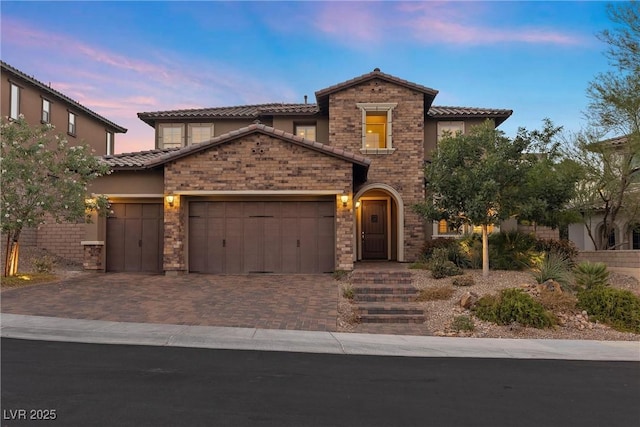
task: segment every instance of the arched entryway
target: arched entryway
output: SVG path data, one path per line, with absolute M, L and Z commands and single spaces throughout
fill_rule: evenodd
M 355 216 L 355 260 L 383 260 L 404 261 L 404 204 L 401 196 L 394 188 L 386 184 L 374 183 L 363 187 L 353 196 L 356 208 L 354 212 Z

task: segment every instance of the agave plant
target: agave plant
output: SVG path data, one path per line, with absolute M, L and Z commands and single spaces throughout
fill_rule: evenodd
M 599 262 L 591 262 L 585 261 L 578 264 L 574 269 L 574 276 L 576 284 L 581 287 L 588 289 L 598 286 L 604 286 L 608 285 L 609 275 L 610 274 L 605 263 Z
M 570 288 L 572 276 L 570 267 L 571 263 L 570 259 L 563 255 L 555 252 L 548 252 L 537 264 L 532 270 L 532 274 L 538 283 L 543 283 L 548 280 L 552 279 L 559 283 L 564 289 Z

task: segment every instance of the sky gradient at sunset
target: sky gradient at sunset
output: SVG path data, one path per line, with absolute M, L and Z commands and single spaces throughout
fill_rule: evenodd
M 116 153 L 154 148 L 153 129 L 136 117 L 137 112 L 275 102 L 302 102 L 305 94 L 314 103 L 314 92 L 379 68 L 384 72 L 440 91 L 434 104 L 513 109 L 515 114 L 500 127 L 511 137 L 520 126 L 539 129 L 545 116 L 572 132 L 586 125 L 582 115 L 587 105 L 586 88 L 596 75 L 610 68 L 603 54 L 605 47 L 595 34 L 613 25 L 606 15 L 606 3 L 594 2 L 22 2 L 1 1 L 1 60 L 53 87 L 130 131 L 116 136 Z

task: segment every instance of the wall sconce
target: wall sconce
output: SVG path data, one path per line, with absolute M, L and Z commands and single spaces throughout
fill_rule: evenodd
M 174 202 L 175 200 L 173 195 L 167 195 L 166 198 L 166 200 L 169 206 L 172 207 L 174 206 Z
M 356 209 L 359 209 L 361 204 L 360 200 L 359 202 L 358 200 L 355 205 Z
M 340 197 L 340 199 L 343 205 L 343 207 L 347 207 L 348 200 L 349 198 L 347 194 L 342 194 Z

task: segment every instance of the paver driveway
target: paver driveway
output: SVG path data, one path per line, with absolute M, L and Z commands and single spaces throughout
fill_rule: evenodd
M 115 321 L 216 326 L 249 327 L 272 329 L 285 329 L 335 331 L 337 326 L 338 287 L 331 275 L 204 275 L 192 274 L 175 277 L 159 275 L 125 274 L 86 274 L 57 283 L 4 290 L 1 295 L 1 308 L 4 313 Z

